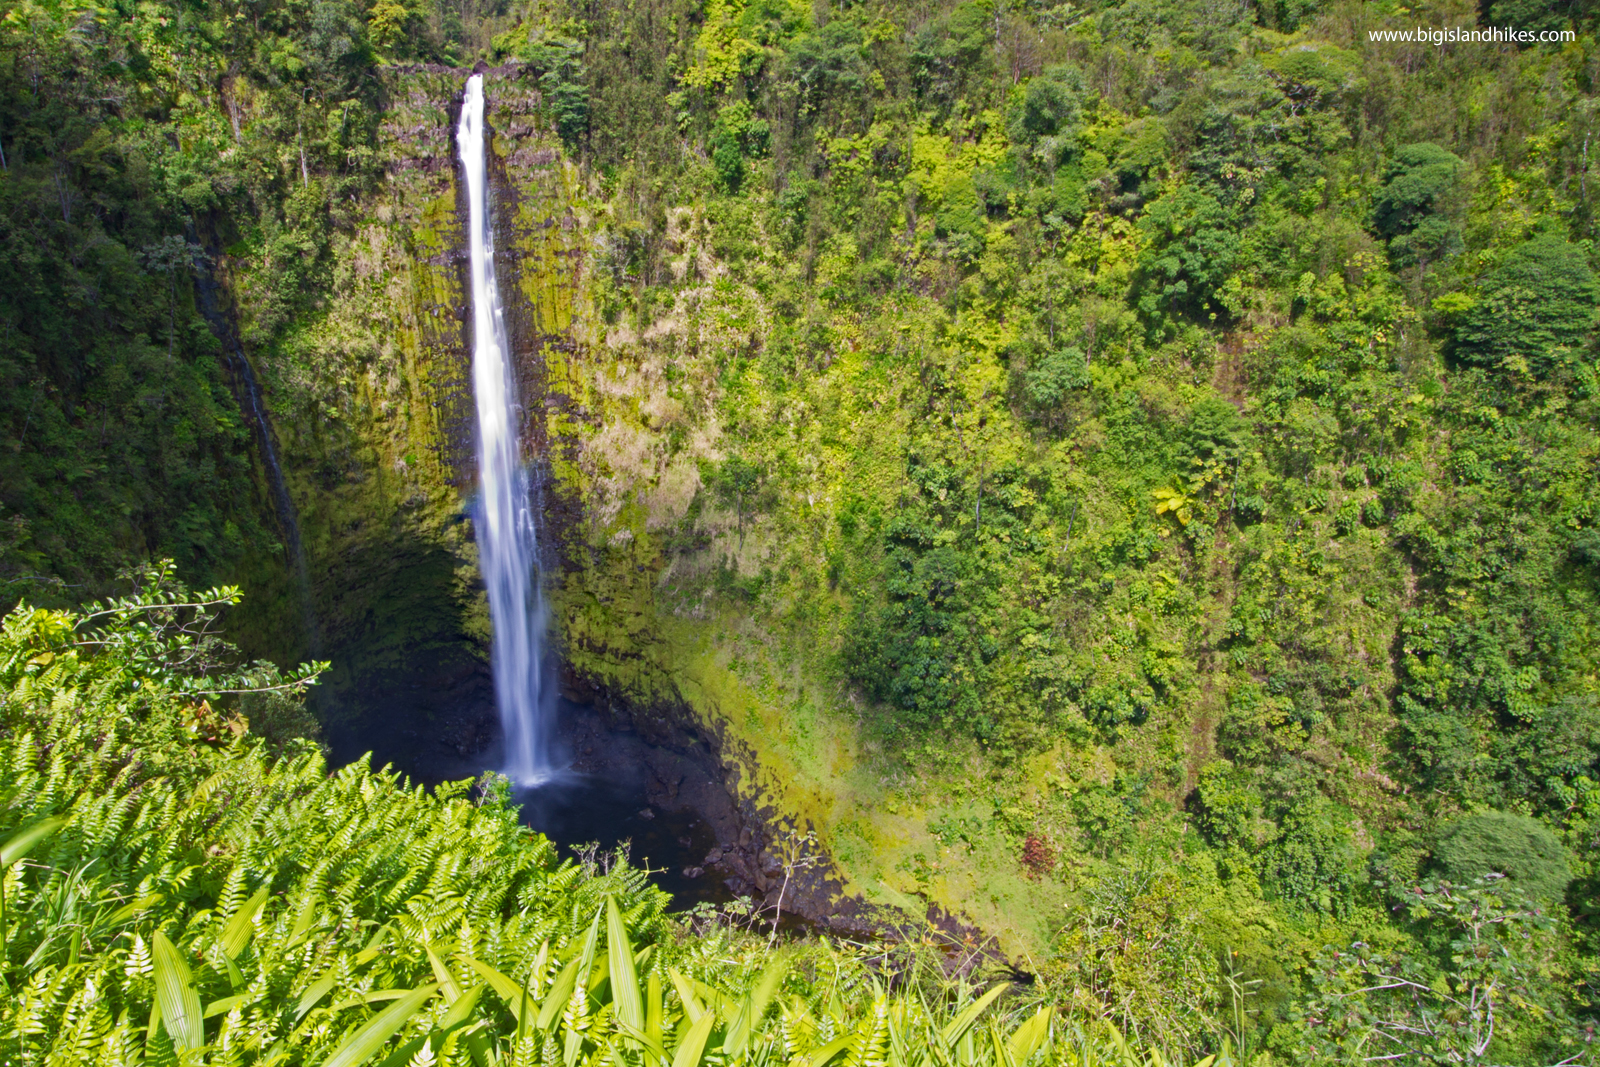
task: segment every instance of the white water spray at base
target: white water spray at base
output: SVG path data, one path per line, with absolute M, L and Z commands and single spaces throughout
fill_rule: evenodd
M 548 725 L 554 704 L 546 682 L 546 635 L 549 615 L 538 564 L 538 511 L 532 506 L 528 473 L 521 462 L 515 380 L 494 267 L 493 232 L 489 217 L 482 75 L 468 79 L 458 132 L 458 147 L 468 190 L 470 283 L 472 296 L 472 370 L 478 420 L 478 465 L 481 493 L 476 521 L 481 570 L 486 584 L 492 625 L 491 662 L 505 745 L 504 773 L 519 785 L 536 785 L 552 776 Z

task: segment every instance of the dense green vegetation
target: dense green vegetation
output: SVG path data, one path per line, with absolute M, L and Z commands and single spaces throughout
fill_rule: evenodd
M 1593 531 L 1600 520 L 1594 186 L 1588 155 L 1600 78 L 1592 18 L 1558 4 L 1519 14 L 1577 27 L 1575 44 L 1495 50 L 1369 44 L 1367 29 L 1471 21 L 1466 5 L 1109 3 L 802 6 L 733 3 L 573 7 L 529 21 L 529 34 L 587 35 L 590 123 L 578 150 L 602 176 L 607 248 L 595 300 L 622 358 L 664 362 L 667 394 L 721 422 L 723 458 L 705 461 L 702 531 L 736 468 L 760 489 L 740 505 L 721 571 L 671 582 L 688 611 L 707 590 L 767 632 L 737 646 L 763 685 L 798 663 L 857 692 L 897 801 L 922 806 L 939 847 L 900 858 L 904 887 L 934 893 L 941 867 L 1010 850 L 1073 909 L 1056 957 L 1131 1026 L 1204 1026 L 1222 1014 L 1214 955 L 1233 953 L 1256 994 L 1258 1046 L 1292 1057 L 1297 998 L 1343 971 L 1314 962 L 1323 946 L 1388 945 L 1422 968 L 1446 966 L 1460 896 L 1417 897 L 1418 882 L 1496 872 L 1554 907 L 1535 1003 L 1490 1059 L 1561 1058 L 1545 1041 L 1595 1010 L 1591 854 L 1600 752 Z M 628 343 L 669 309 L 728 342 Z M 1164 932 L 1169 957 L 1129 962 L 1124 930 L 1140 921 Z M 853 829 L 862 851 L 889 847 L 888 835 Z
M 808 5 L 779 0 L 502 4 L 338 0 L 75 5 L 9 0 L 0 9 L 0 441 L 0 582 L 58 607 L 100 592 L 124 564 L 169 554 L 200 582 L 281 568 L 278 523 L 193 278 L 227 255 L 229 296 L 277 411 L 338 423 L 355 393 L 322 339 L 350 235 L 375 223 L 365 200 L 386 179 L 377 130 L 397 64 L 522 61 L 574 163 L 591 373 L 633 383 L 593 417 L 633 436 L 592 439 L 575 487 L 596 518 L 574 587 L 607 604 L 632 580 L 672 618 L 707 619 L 747 681 L 785 705 L 800 768 L 835 762 L 805 747 L 814 722 L 845 722 L 885 800 L 923 823 L 905 846 L 860 817 L 822 828 L 830 849 L 907 899 L 936 899 L 950 871 L 994 868 L 966 906 L 998 927 L 1011 900 L 1040 901 L 1016 934 L 1053 1004 L 1182 1057 L 1230 1048 L 1266 1064 L 1404 1054 L 1422 1062 L 1585 1062 L 1600 1008 L 1600 791 L 1600 351 L 1596 337 L 1600 26 L 1577 2 L 1503 0 L 1483 17 L 1577 31 L 1568 44 L 1491 47 L 1369 43 L 1368 29 L 1471 23 L 1481 12 L 1465 2 L 1125 0 Z M 739 1000 L 766 950 L 728 931 L 697 957 L 635 874 L 564 868 L 493 802 L 419 796 L 359 767 L 325 779 L 294 701 L 257 693 L 243 712 L 284 755 L 278 763 L 193 712 L 194 673 L 129 690 L 160 657 L 118 650 L 70 661 L 73 617 L 22 613 L 7 623 L 6 765 L 18 767 L 5 834 L 68 810 L 74 819 L 8 871 L 7 983 L 47 1003 L 27 1047 L 66 1032 L 161 1045 L 149 975 L 123 958 L 164 930 L 207 1005 L 250 991 L 203 1025 L 219 1048 L 246 1031 L 318 1060 L 384 1009 L 299 999 L 325 971 L 364 994 L 437 981 L 387 1047 L 439 1034 L 427 1055 L 650 1057 L 649 1041 L 617 1026 L 675 966 Z M 490 994 L 466 1002 L 474 959 L 522 982 L 549 938 L 534 987 L 580 953 L 607 892 L 644 957 L 629 1009 L 595 978 L 592 1001 L 532 1053 Z M 862 963 L 821 948 L 782 979 L 819 1038 L 879 1018 L 892 1051 L 934 1025 L 913 999 L 874 1001 Z M 329 872 L 313 876 L 284 842 L 336 834 L 361 811 Z M 439 859 L 475 833 L 503 867 Z M 317 798 L 258 825 L 249 814 L 277 797 Z M 1003 1030 L 957 1054 L 1005 1060 Z M 431 901 L 453 891 L 449 928 L 427 925 Z M 822 973 L 854 974 L 834 1011 Z M 761 1033 L 791 1042 L 787 1007 Z M 264 666 L 231 689 L 279 684 Z M 233 922 L 263 885 L 272 899 Z
M 491 775 L 425 792 L 358 762 L 330 775 L 313 741 L 258 735 L 259 725 L 194 702 L 197 694 L 292 692 L 299 681 L 198 670 L 187 633 L 213 619 L 232 591 L 185 609 L 171 587 L 124 599 L 103 615 L 17 607 L 0 630 L 0 759 L 8 770 L 0 810 L 0 989 L 0 1052 L 9 1062 L 63 1064 L 508 1064 L 545 1063 L 696 1067 L 703 1063 L 1003 1067 L 1028 1063 L 1162 1065 L 1175 1062 L 1088 1020 L 1075 1025 L 1001 982 L 981 993 L 913 952 L 820 942 L 774 950 L 769 939 L 713 915 L 692 930 L 665 915 L 667 900 L 624 855 L 559 861 L 550 842 L 524 829 Z

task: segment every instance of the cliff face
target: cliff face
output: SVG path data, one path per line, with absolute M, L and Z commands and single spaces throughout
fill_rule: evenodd
M 309 628 L 289 609 L 296 592 L 262 599 L 244 635 L 247 643 L 283 649 L 282 633 L 299 634 L 297 645 L 282 652 L 330 658 L 335 667 L 318 700 L 338 742 L 340 725 L 375 712 L 397 721 L 436 716 L 484 692 L 481 648 L 488 626 L 463 507 L 472 485 L 472 401 L 459 256 L 463 241 L 458 216 L 454 138 L 460 79 L 452 72 L 415 70 L 388 79 L 376 145 L 385 173 L 378 189 L 358 206 L 358 223 L 335 236 L 333 284 L 319 308 L 269 353 L 252 353 L 265 389 L 307 558 L 313 605 Z M 258 261 L 242 256 L 224 262 L 246 333 L 261 301 Z
M 514 65 L 486 72 L 499 275 L 519 374 L 527 457 L 538 473 L 568 690 L 634 725 L 645 737 L 683 748 L 709 743 L 751 830 L 725 843 L 720 871 L 758 894 L 773 892 L 781 826 L 818 829 L 826 849 L 842 802 L 832 776 L 856 764 L 853 732 L 829 726 L 824 776 L 793 755 L 792 744 L 810 747 L 824 718 L 789 686 L 761 692 L 740 673 L 740 646 L 761 624 L 717 604 L 716 583 L 753 575 L 775 551 L 777 532 L 710 501 L 701 484 L 702 465 L 725 457 L 718 378 L 729 357 L 765 337 L 771 316 L 751 287 L 732 283 L 705 247 L 705 219 L 674 211 L 666 228 L 677 262 L 674 302 L 606 322 L 593 291 L 624 272 L 629 218 L 570 163 L 541 112 L 535 81 Z M 359 223 L 335 239 L 334 285 L 319 309 L 272 352 L 254 354 L 307 559 L 313 611 L 303 620 L 291 571 L 280 556 L 248 560 L 242 576 L 250 593 L 239 637 L 252 651 L 329 658 L 335 666 L 317 699 L 338 756 L 351 759 L 375 743 L 402 766 L 441 744 L 456 750 L 464 772 L 496 729 L 487 666 L 487 612 L 468 515 L 475 483 L 468 312 L 461 265 L 463 204 L 453 138 L 466 71 L 416 67 L 388 73 L 377 143 L 385 179 L 358 207 Z M 237 255 L 220 264 L 247 332 L 253 310 L 256 262 Z M 805 880 L 818 895 L 829 893 L 821 872 Z

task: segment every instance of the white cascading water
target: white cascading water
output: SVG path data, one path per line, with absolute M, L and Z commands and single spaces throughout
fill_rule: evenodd
M 552 704 L 545 690 L 547 609 L 538 562 L 538 514 L 531 505 L 530 478 L 521 460 L 515 378 L 494 268 L 493 236 L 488 204 L 482 75 L 468 79 L 458 132 L 459 152 L 468 188 L 470 277 L 473 314 L 473 380 L 478 420 L 478 464 L 481 494 L 476 520 L 481 569 L 487 588 L 492 628 L 491 660 L 497 704 L 505 739 L 505 774 L 520 785 L 534 785 L 552 776 L 547 725 Z

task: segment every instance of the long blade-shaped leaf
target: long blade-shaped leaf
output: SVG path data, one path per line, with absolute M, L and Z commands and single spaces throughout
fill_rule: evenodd
M 459 996 L 438 1024 L 439 1031 L 447 1031 L 466 1022 L 470 1017 L 485 986 L 479 985 Z
M 67 822 L 67 818 L 58 816 L 45 819 L 11 836 L 0 847 L 0 868 L 7 867 L 25 856 L 38 842 L 51 835 Z
M 649 1064 L 665 1064 L 667 1060 L 665 1050 L 660 1042 L 649 1037 L 645 1032 L 634 1029 L 617 1020 L 613 1020 L 619 1031 L 641 1044 L 644 1050 L 651 1058 L 646 1058 L 645 1062 Z
M 334 975 L 319 980 L 311 985 L 302 996 L 296 1008 L 295 1020 L 297 1024 L 313 1006 L 331 991 L 338 980 Z
M 202 1010 L 190 971 L 182 955 L 161 931 L 157 931 L 153 938 L 152 952 L 157 1001 L 160 1007 L 163 1024 L 174 1044 L 184 1049 L 196 1049 L 204 1044 Z
M 1009 988 L 1009 983 L 999 983 L 961 1012 L 943 1028 L 940 1035 L 946 1045 L 952 1045 L 962 1038 L 987 1007 Z
M 535 1022 L 535 1028 L 542 1031 L 547 1030 L 564 1009 L 573 992 L 582 960 L 575 957 L 560 972 L 542 1004 Z
M 707 1011 L 690 1027 L 676 1051 L 672 1063 L 672 1067 L 699 1067 L 707 1041 L 716 1020 L 715 1012 Z
M 692 1023 L 697 1023 L 706 1010 L 701 1005 L 689 980 L 675 968 L 669 968 L 669 975 L 683 1005 L 686 1014 Z
M 837 1056 L 848 1049 L 857 1038 L 857 1033 L 853 1030 L 837 1038 L 814 1053 L 810 1058 L 810 1067 L 824 1067 Z
M 991 1017 L 987 1022 L 987 1033 L 994 1058 L 995 1067 L 1017 1067 L 1010 1057 L 1008 1047 L 1003 1039 L 996 1021 Z
M 263 887 L 247 901 L 231 919 L 224 931 L 221 940 L 221 946 L 225 955 L 231 960 L 237 958 L 247 945 L 254 930 L 253 923 L 255 917 L 264 906 L 270 895 L 270 885 Z
M 372 1020 L 349 1038 L 323 1063 L 323 1067 L 359 1067 L 379 1051 L 383 1046 L 437 991 L 437 985 L 428 984 L 410 992 Z
M 469 964 L 496 991 L 520 1025 L 522 1018 L 522 1003 L 525 998 L 525 991 L 523 987 L 507 976 L 477 959 L 471 959 Z
M 614 897 L 608 895 L 606 905 L 608 953 L 613 1007 L 616 1018 L 635 1031 L 643 1030 L 645 1023 L 644 1014 L 634 965 L 633 952 L 624 923 Z
M 786 952 L 772 959 L 763 970 L 731 1025 L 721 1050 L 730 1057 L 739 1055 L 744 1049 L 750 1034 L 763 1017 L 789 966 L 789 958 Z
M 662 1040 L 662 1026 L 664 1011 L 663 995 L 659 970 L 652 970 L 647 979 L 647 988 L 645 1002 L 645 1011 L 646 1019 L 645 1032 L 648 1039 L 659 1045 Z
M 1048 1036 L 1050 1023 L 1053 1013 L 1049 1004 L 1040 1008 L 1037 1013 L 1020 1025 L 1007 1041 L 1007 1050 L 1015 1067 L 1023 1067 Z
M 425 951 L 434 975 L 447 1004 L 452 1004 L 461 996 L 461 991 L 457 982 L 444 963 L 434 952 L 431 947 L 425 947 Z
M 204 1018 L 210 1018 L 229 1011 L 236 1007 L 246 1003 L 252 999 L 255 994 L 245 993 L 220 999 L 207 1005 L 203 1013 Z

